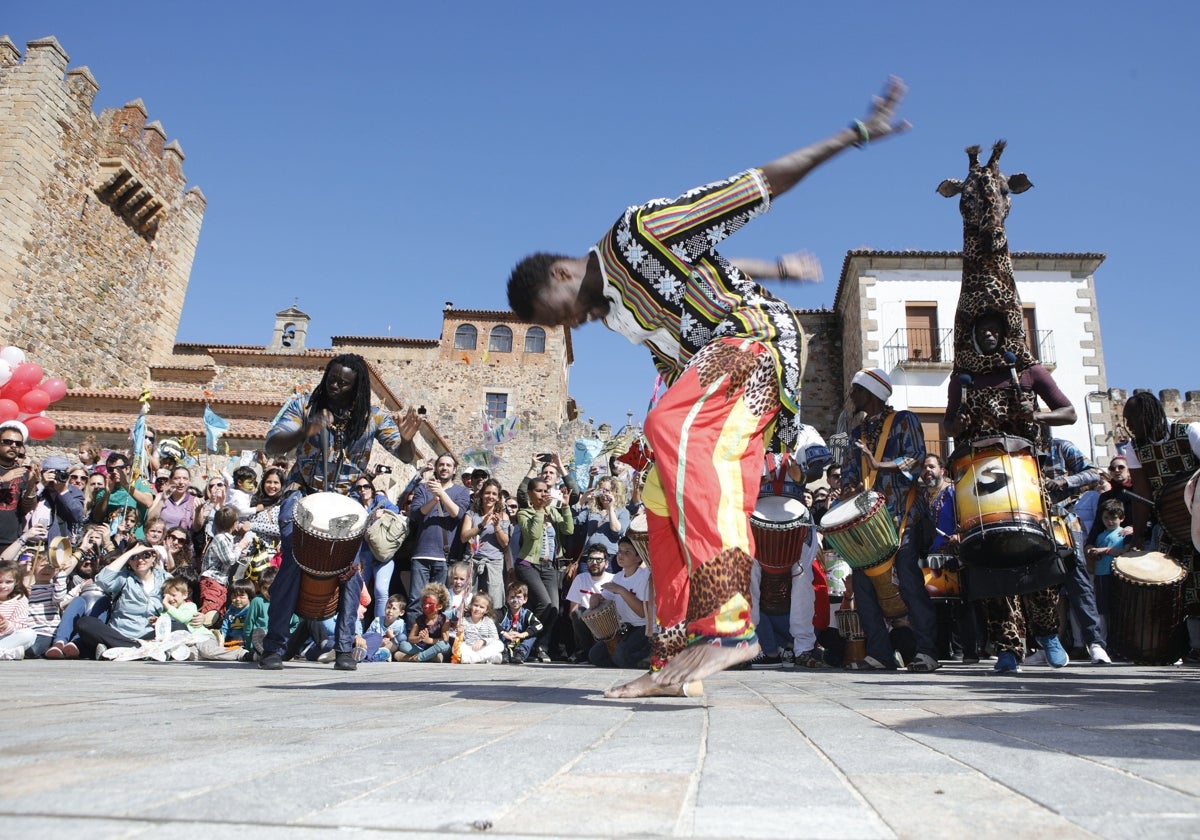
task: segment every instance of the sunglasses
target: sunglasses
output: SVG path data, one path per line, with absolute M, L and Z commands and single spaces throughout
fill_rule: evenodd
M 24 441 L 16 440 L 0 440 L 0 444 L 17 448 L 25 448 L 26 445 Z
M 172 534 L 168 534 L 166 538 L 167 539 L 182 542 L 186 541 L 187 537 L 184 535 Z
M 370 484 L 362 484 L 360 485 L 355 485 L 355 490 L 367 490 L 372 489 Z
M 122 470 L 128 468 L 128 463 L 113 463 L 115 464 L 110 464 L 108 468 L 114 470 Z

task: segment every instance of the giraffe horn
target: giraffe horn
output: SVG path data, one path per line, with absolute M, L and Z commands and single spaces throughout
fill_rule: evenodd
M 966 147 L 966 152 L 969 158 L 969 169 L 977 169 L 979 165 L 978 157 L 980 152 L 980 146 L 976 145 Z
M 993 147 L 991 155 L 986 165 L 990 168 L 998 164 L 1000 158 L 1006 147 L 1006 140 L 997 140 Z

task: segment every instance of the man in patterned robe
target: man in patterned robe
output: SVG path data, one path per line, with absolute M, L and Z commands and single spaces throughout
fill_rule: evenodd
M 893 119 L 906 88 L 893 78 L 866 117 L 828 138 L 726 180 L 693 189 L 677 199 L 658 199 L 628 209 L 586 257 L 536 253 L 517 264 L 508 283 L 509 303 L 520 318 L 547 326 L 575 327 L 599 318 L 611 329 L 648 348 L 669 389 L 645 420 L 645 433 L 657 460 L 642 497 L 646 505 L 658 632 L 652 644 L 651 672 L 608 693 L 620 697 L 694 693 L 704 676 L 754 658 L 760 652 L 747 601 L 753 544 L 749 528 L 765 453 L 788 451 L 797 441 L 801 363 L 801 330 L 791 307 L 762 289 L 714 248 L 824 162 L 845 150 L 907 129 L 907 123 Z

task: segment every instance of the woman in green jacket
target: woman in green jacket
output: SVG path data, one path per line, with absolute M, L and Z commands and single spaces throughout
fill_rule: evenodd
M 517 523 L 521 531 L 521 549 L 515 564 L 515 577 L 529 588 L 529 607 L 539 619 L 544 628 L 529 658 L 541 662 L 550 661 L 546 646 L 559 616 L 564 550 L 563 540 L 574 532 L 574 521 L 568 505 L 552 503 L 550 490 L 545 480 L 537 478 L 529 481 L 528 492 L 530 507 L 518 510 Z

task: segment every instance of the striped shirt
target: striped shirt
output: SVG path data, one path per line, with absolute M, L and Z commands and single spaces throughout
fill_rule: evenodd
M 786 451 L 797 441 L 801 361 L 800 327 L 794 313 L 786 303 L 769 294 L 716 252 L 714 246 L 770 207 L 770 189 L 760 170 L 754 168 L 729 179 L 693 189 L 676 199 L 655 199 L 643 205 L 630 207 L 591 252 L 597 256 L 603 276 L 603 293 L 611 305 L 603 323 L 636 344 L 646 344 L 660 373 L 668 384 L 677 379 L 700 348 L 721 337 L 747 338 L 762 343 L 773 357 L 780 386 L 781 407 L 768 448 L 776 452 Z

